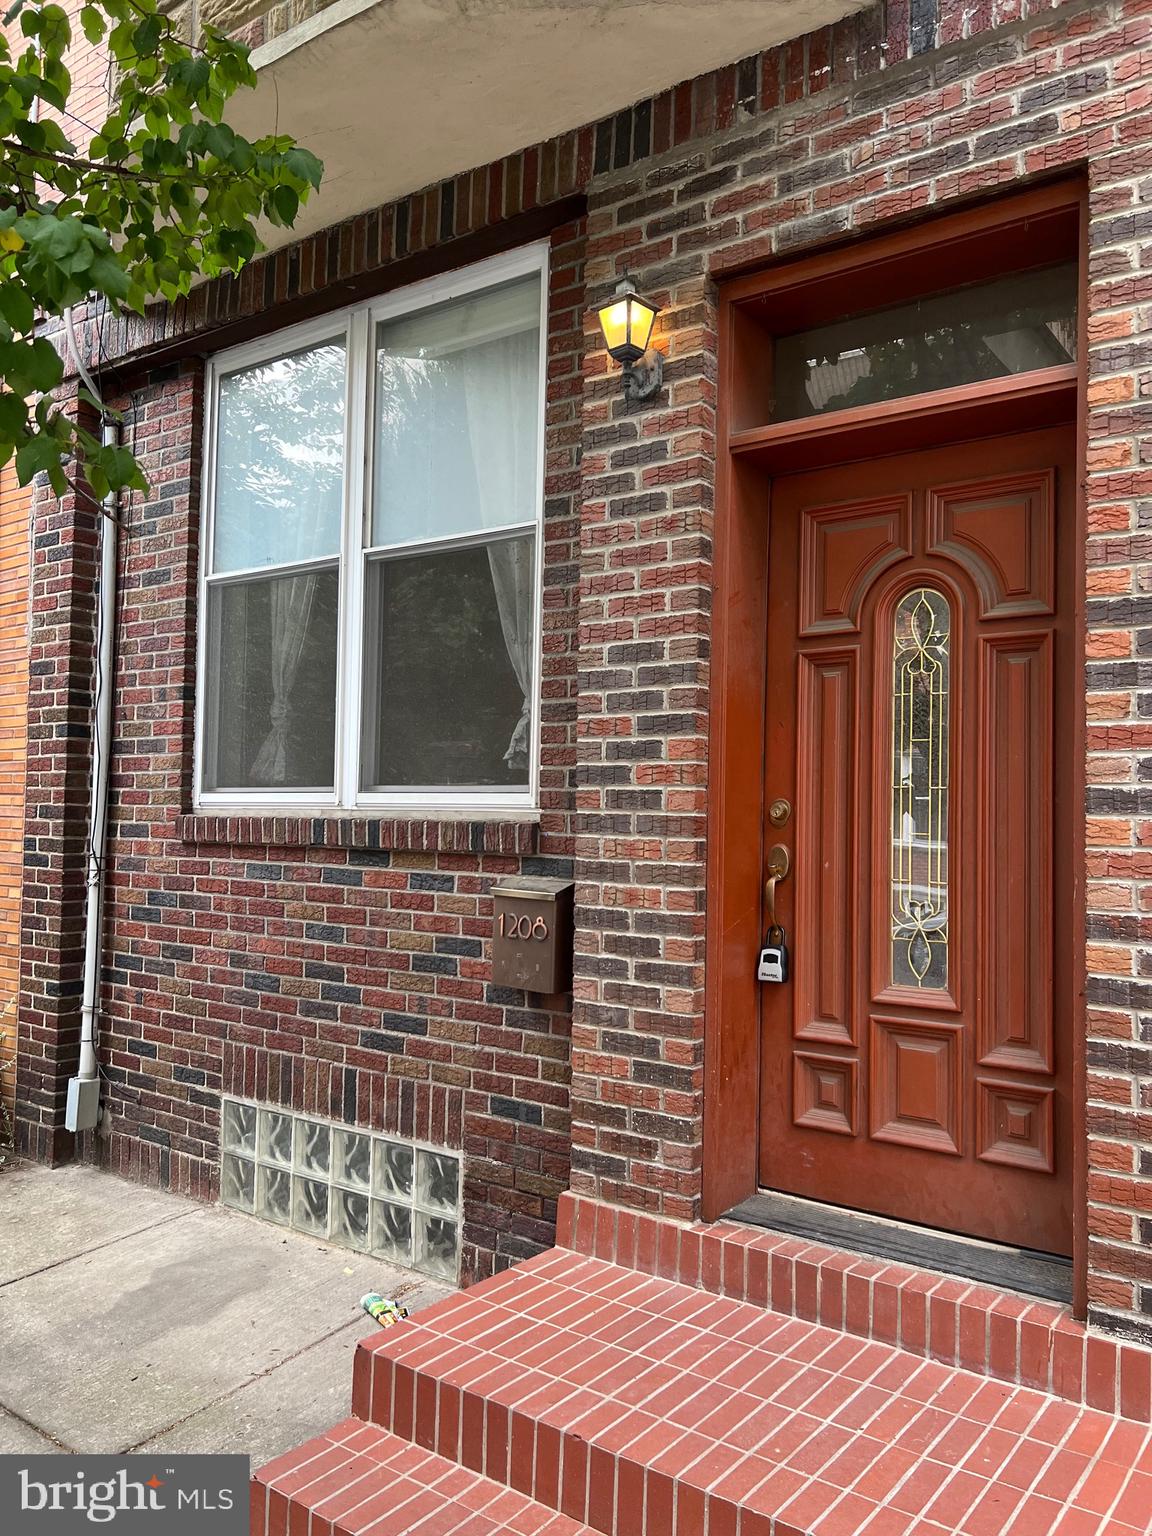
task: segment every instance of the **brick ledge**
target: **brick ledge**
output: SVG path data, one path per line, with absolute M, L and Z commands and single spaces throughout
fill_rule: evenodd
M 185 813 L 178 818 L 177 833 L 184 843 L 255 847 L 312 847 L 368 850 L 527 855 L 537 852 L 540 825 L 535 817 L 470 818 L 454 817 L 428 817 L 236 815 Z

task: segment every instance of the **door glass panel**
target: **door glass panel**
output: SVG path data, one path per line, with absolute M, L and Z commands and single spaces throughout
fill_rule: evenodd
M 1065 263 L 964 287 L 778 338 L 775 347 L 775 421 L 790 420 L 1074 362 L 1076 353 L 1077 264 Z
M 948 873 L 950 610 L 944 595 L 928 587 L 908 592 L 897 606 L 894 624 L 891 864 L 891 979 L 895 985 L 943 991 L 948 985 Z

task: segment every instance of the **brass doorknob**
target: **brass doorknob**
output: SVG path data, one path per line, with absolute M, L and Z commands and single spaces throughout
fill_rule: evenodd
M 769 876 L 779 880 L 785 879 L 790 872 L 791 862 L 790 850 L 784 844 L 775 844 L 769 851 L 766 863 L 766 869 Z
M 765 900 L 769 925 L 771 927 L 777 926 L 775 903 L 776 887 L 779 881 L 788 877 L 791 865 L 790 850 L 784 844 L 776 844 L 769 851 L 766 863 L 767 878 L 765 884 Z

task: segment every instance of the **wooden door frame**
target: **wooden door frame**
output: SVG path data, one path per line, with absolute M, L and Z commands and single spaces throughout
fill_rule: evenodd
M 753 973 L 760 934 L 764 812 L 767 595 L 771 537 L 770 490 L 772 477 L 820 463 L 847 461 L 1074 420 L 1078 474 L 1074 536 L 1074 670 L 1078 697 L 1084 696 L 1086 560 L 1084 474 L 1086 451 L 1087 189 L 1079 180 L 1057 183 L 934 218 L 873 240 L 836 248 L 722 282 L 719 295 L 719 399 L 710 729 L 702 1217 L 712 1221 L 758 1190 L 760 992 Z M 930 291 L 1036 264 L 1024 253 L 1037 247 L 1079 260 L 1079 336 L 1077 365 L 769 427 L 756 424 L 767 419 L 769 340 L 774 331 L 793 330 L 872 306 L 868 293 Z M 1072 935 L 1077 961 L 1072 1030 L 1074 1312 L 1083 1317 L 1087 1302 L 1085 843 L 1072 827 L 1063 831 L 1078 864 L 1073 886 Z M 1076 711 L 1072 805 L 1084 806 L 1086 711 Z

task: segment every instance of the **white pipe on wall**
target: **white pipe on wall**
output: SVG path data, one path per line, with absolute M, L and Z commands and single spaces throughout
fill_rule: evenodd
M 102 952 L 102 918 L 109 770 L 111 750 L 113 679 L 117 571 L 118 495 L 111 491 L 105 500 L 100 539 L 100 574 L 97 598 L 97 672 L 95 689 L 89 832 L 86 867 L 86 899 L 79 1073 L 69 1081 L 65 1126 L 72 1131 L 92 1129 L 97 1123 L 99 1109 L 99 1066 L 96 1046 Z M 117 443 L 117 428 L 106 420 L 102 437 L 106 446 Z

